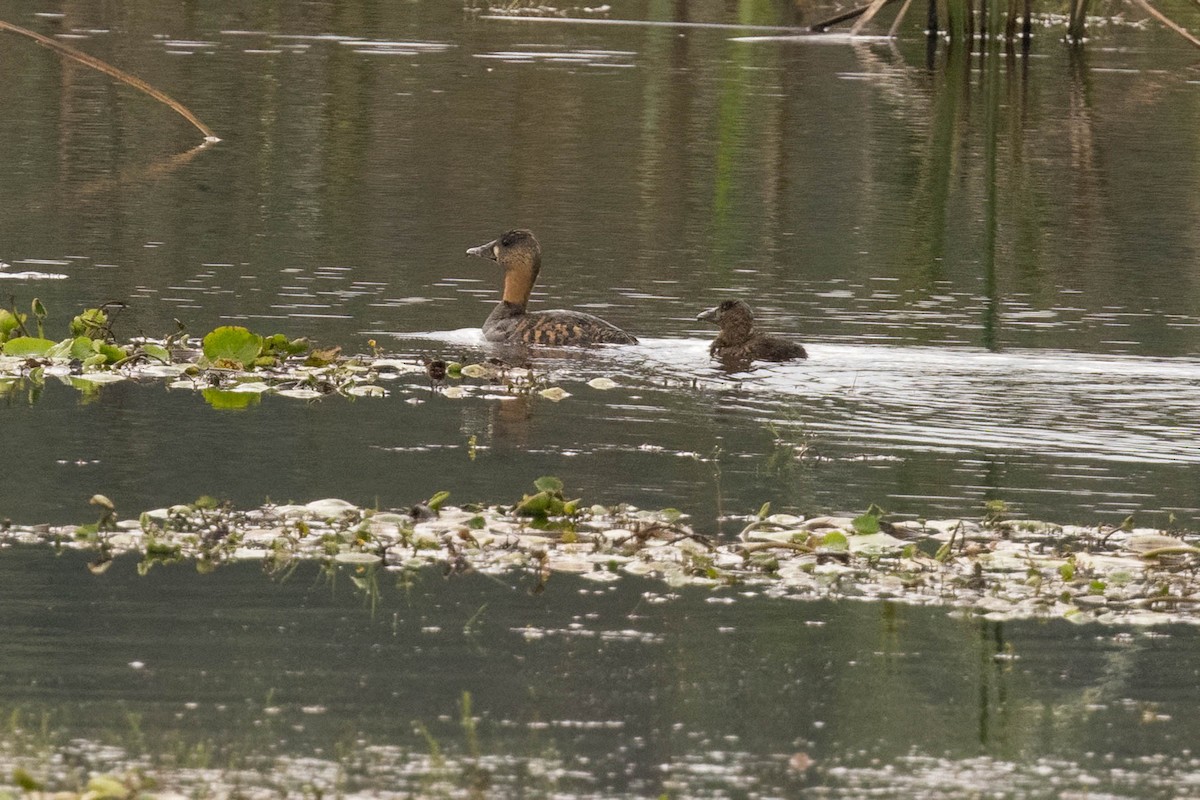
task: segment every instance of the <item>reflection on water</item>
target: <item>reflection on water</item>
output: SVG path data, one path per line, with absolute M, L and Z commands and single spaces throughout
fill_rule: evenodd
M 182 787 L 276 786 L 381 798 L 397 793 L 461 795 L 483 778 L 492 797 L 790 796 L 803 790 L 847 798 L 880 791 L 894 796 L 957 797 L 1003 782 L 1008 796 L 1049 796 L 1077 788 L 1123 797 L 1186 794 L 1199 765 L 1177 745 L 1196 736 L 1195 639 L 1175 630 L 1126 633 L 1071 626 L 955 620 L 936 610 L 880 604 L 780 602 L 747 591 L 718 603 L 700 590 L 666 594 L 633 578 L 605 585 L 563 575 L 532 596 L 535 576 L 496 578 L 319 570 L 310 564 L 274 581 L 249 564 L 201 576 L 189 567 L 155 567 L 144 578 L 123 558 L 101 577 L 86 574 L 83 555 L 17 547 L 0 560 L 0 579 L 19 598 L 55 587 L 54 602 L 7 603 L 0 615 L 11 638 L 26 644 L 7 653 L 0 704 L 9 720 L 49 720 L 41 739 L 8 732 L 31 750 L 0 752 L 0 764 L 22 763 L 44 777 L 81 766 L 120 773 L 135 759 L 152 774 Z M 60 767 L 36 761 L 37 747 L 60 746 L 74 760 Z M 469 693 L 473 726 L 463 726 L 463 692 Z M 1137 736 L 1112 737 L 1112 729 L 1136 729 Z

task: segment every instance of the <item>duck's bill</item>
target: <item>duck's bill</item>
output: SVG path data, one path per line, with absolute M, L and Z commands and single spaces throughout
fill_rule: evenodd
M 470 256 L 474 256 L 496 260 L 496 247 L 499 240 L 494 240 L 476 247 L 470 248 L 466 250 L 466 254 Z
M 696 316 L 697 321 L 706 321 L 716 323 L 718 320 L 718 315 L 719 307 L 714 307 L 704 311 Z

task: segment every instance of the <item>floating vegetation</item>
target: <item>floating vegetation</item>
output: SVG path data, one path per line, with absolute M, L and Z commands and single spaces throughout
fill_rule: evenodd
M 342 356 L 340 347 L 317 347 L 305 338 L 291 339 L 282 334 L 262 335 L 240 326 L 221 326 L 197 340 L 183 330 L 162 338 L 139 337 L 120 343 L 112 333 L 113 316 L 123 308 L 119 303 L 85 310 L 70 321 L 68 337 L 59 340 L 45 337 L 46 308 L 35 298 L 29 312 L 0 308 L 0 397 L 28 390 L 32 401 L 39 395 L 48 378 L 55 378 L 89 396 L 102 384 L 125 380 L 166 380 L 168 388 L 198 390 L 213 407 L 228 409 L 247 408 L 266 393 L 307 400 L 333 394 L 363 397 L 386 397 L 390 392 L 379 383 L 406 374 L 426 374 L 431 390 L 453 400 L 473 396 L 490 399 L 536 394 L 556 403 L 572 395 L 549 383 L 547 375 L 492 359 L 474 365 L 426 359 L 402 360 L 381 355 L 371 340 L 372 355 Z M 477 380 L 478 384 L 445 385 L 447 380 L 461 381 L 465 378 Z M 608 379 L 600 388 L 617 386 Z
M 7 526 L 0 535 L 5 543 L 47 543 L 97 552 L 92 571 L 103 571 L 117 554 L 137 553 L 144 571 L 158 562 L 192 560 L 203 571 L 234 561 L 261 560 L 270 572 L 305 558 L 364 569 L 416 570 L 438 565 L 447 573 L 526 571 L 542 585 L 556 573 L 572 573 L 601 583 L 632 575 L 658 579 L 673 590 L 696 586 L 714 591 L 754 589 L 773 597 L 807 600 L 848 598 L 943 606 L 992 619 L 1048 618 L 1128 624 L 1200 622 L 1200 537 L 1135 528 L 1131 519 L 1119 527 L 1087 527 L 1008 519 L 1004 505 L 993 502 L 982 519 L 889 522 L 876 506 L 855 517 L 772 515 L 767 503 L 735 539 L 717 539 L 694 531 L 677 510 L 646 511 L 627 506 L 606 507 L 566 498 L 561 480 L 546 476 L 535 481 L 536 491 L 509 505 L 449 507 L 445 491 L 404 511 L 372 510 L 334 499 L 240 510 L 211 498 L 141 513 L 137 519 L 120 519 L 110 500 L 97 494 L 91 501 L 101 512 L 97 522 L 79 526 Z

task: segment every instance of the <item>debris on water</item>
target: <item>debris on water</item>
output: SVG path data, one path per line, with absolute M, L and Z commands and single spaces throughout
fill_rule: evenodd
M 446 504 L 446 491 L 401 512 L 363 508 L 336 498 L 242 510 L 211 499 L 144 512 L 136 520 L 120 519 L 108 499 L 98 494 L 91 503 L 100 510 L 99 522 L 77 526 L 9 526 L 0 532 L 0 543 L 45 543 L 100 552 L 94 572 L 122 553 L 141 554 L 144 569 L 158 561 L 194 560 L 204 570 L 228 562 L 257 558 L 272 566 L 309 558 L 369 569 L 408 570 L 437 564 L 451 573 L 529 571 L 543 583 L 557 573 L 574 573 L 592 580 L 611 581 L 623 575 L 657 579 L 676 592 L 688 586 L 714 592 L 754 590 L 775 597 L 800 600 L 851 598 L 948 607 L 991 619 L 1061 618 L 1073 621 L 1145 625 L 1200 621 L 1200 535 L 1124 527 L 1087 527 L 1008 519 L 878 522 L 881 530 L 859 534 L 863 516 L 748 515 L 741 536 L 717 540 L 694 531 L 677 509 L 652 512 L 623 505 L 604 507 L 566 498 L 561 481 L 548 475 L 535 481 L 535 491 L 511 505 L 453 507 Z

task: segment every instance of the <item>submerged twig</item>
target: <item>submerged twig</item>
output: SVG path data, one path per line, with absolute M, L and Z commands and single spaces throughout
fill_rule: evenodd
M 850 35 L 858 35 L 865 25 L 869 23 L 884 5 L 892 0 L 874 0 L 863 13 L 849 31 Z
M 139 78 L 86 53 L 31 30 L 0 20 L 0 30 L 7 30 L 30 38 L 46 47 L 115 78 L 145 93 L 167 105 L 193 124 L 205 137 L 208 141 L 219 141 L 219 137 L 188 109 L 177 101 Z
M 902 22 L 911 5 L 913 0 L 905 0 L 888 32 L 888 38 L 895 38 Z

